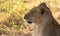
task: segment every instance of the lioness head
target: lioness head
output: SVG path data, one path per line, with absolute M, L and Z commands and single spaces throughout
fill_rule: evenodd
M 24 20 L 25 18 L 27 22 L 30 23 L 40 23 L 44 21 L 45 21 L 45 18 L 47 21 L 48 17 L 50 17 L 51 16 L 50 11 L 50 10 L 46 5 L 45 3 L 41 3 L 40 5 L 31 9 L 24 17 Z

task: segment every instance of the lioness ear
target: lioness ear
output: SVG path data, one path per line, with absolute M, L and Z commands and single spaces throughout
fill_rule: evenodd
M 45 10 L 46 12 L 48 8 L 46 4 L 44 2 L 42 3 L 37 7 L 40 8 L 41 12 L 41 15 L 44 14 Z
M 44 9 L 48 8 L 46 4 L 47 3 L 42 2 L 44 3 L 41 3 L 38 7 L 42 9 Z

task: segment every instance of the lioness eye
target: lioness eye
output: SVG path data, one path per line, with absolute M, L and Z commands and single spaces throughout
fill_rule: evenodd
M 41 15 L 45 13 L 43 12 L 46 10 L 41 10 Z

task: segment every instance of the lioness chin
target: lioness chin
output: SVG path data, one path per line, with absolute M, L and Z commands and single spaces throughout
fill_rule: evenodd
M 26 23 L 31 23 L 29 24 L 34 23 L 35 23 L 35 26 L 33 32 L 34 30 L 33 35 L 34 36 L 60 36 L 60 26 L 53 17 L 51 12 L 49 8 L 48 8 L 44 2 L 42 3 L 38 6 L 31 9 L 24 17 L 24 19 L 28 22 Z

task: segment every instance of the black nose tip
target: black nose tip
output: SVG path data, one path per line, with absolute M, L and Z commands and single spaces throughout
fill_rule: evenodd
M 27 19 L 28 16 L 26 15 L 25 14 L 24 19 Z
M 26 16 L 24 16 L 24 19 L 26 19 Z
M 25 17 L 24 18 L 25 20 Z

